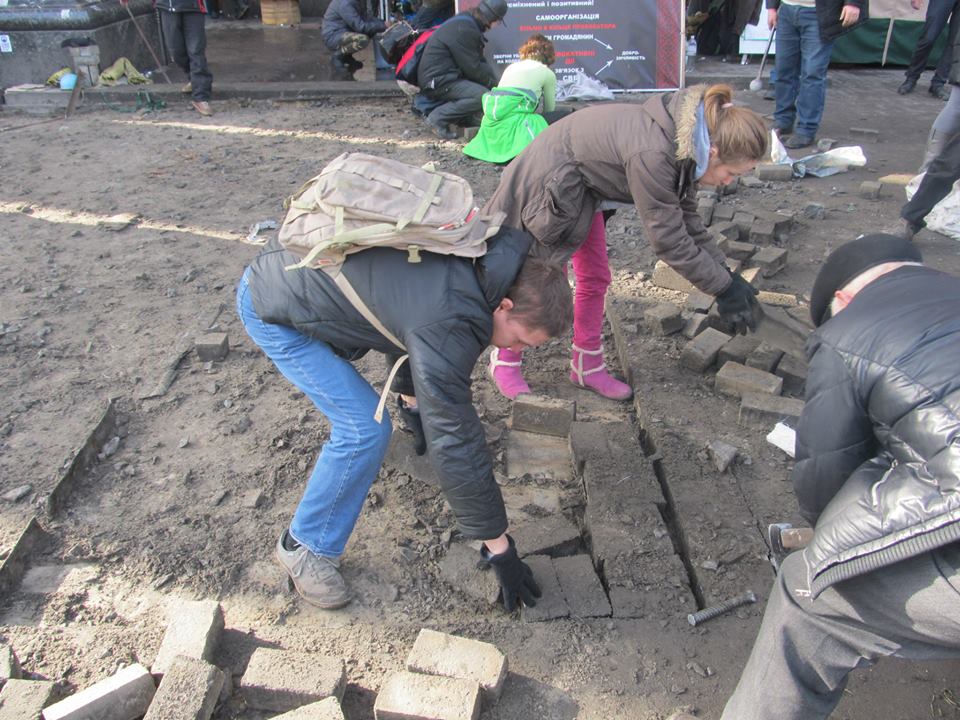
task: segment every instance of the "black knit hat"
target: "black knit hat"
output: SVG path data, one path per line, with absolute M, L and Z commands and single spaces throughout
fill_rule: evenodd
M 830 305 L 835 293 L 863 272 L 875 266 L 890 262 L 922 262 L 921 253 L 912 242 L 902 237 L 886 234 L 871 234 L 862 236 L 837 248 L 826 259 L 817 276 L 811 293 L 810 312 L 814 325 L 820 327 L 830 316 Z

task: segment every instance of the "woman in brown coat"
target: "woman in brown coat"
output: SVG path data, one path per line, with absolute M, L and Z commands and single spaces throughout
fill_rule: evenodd
M 696 184 L 725 185 L 752 169 L 768 150 L 768 132 L 762 118 L 750 109 L 733 106 L 730 86 L 713 85 L 654 95 L 642 103 L 597 105 L 576 112 L 544 130 L 508 167 L 485 210 L 507 212 L 505 224 L 531 232 L 541 250 L 571 256 L 577 290 L 570 381 L 614 399 L 629 399 L 631 388 L 608 374 L 603 363 L 601 336 L 605 292 L 610 283 L 601 202 L 634 203 L 654 253 L 703 292 L 717 296 L 719 312 L 741 332 L 753 324 L 756 289 L 724 266 L 725 258 L 696 212 Z M 510 398 L 530 390 L 521 374 L 521 354 L 501 350 L 491 355 L 491 371 L 499 389 Z

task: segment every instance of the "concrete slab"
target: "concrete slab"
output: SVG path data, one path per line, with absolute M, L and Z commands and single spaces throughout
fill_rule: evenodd
M 21 720 L 38 718 L 42 710 L 52 697 L 55 689 L 55 683 L 46 681 L 40 681 L 16 679 L 8 679 L 0 690 L 0 720 Z
M 569 478 L 572 473 L 568 440 L 560 438 L 513 430 L 510 434 L 507 443 L 507 472 L 510 477 L 520 477 L 525 474 L 563 479 Z
M 581 554 L 567 557 L 554 558 L 553 562 L 564 598 L 573 616 L 586 618 L 599 617 L 610 617 L 611 607 L 600 581 L 595 571 L 589 555 Z
M 581 534 L 576 525 L 561 515 L 551 515 L 546 517 L 530 519 L 511 526 L 510 533 L 516 542 L 517 549 L 521 556 L 542 554 L 554 557 L 576 554 L 582 544 Z
M 524 562 L 530 567 L 541 591 L 541 596 L 537 601 L 536 606 L 530 607 L 524 606 L 521 610 L 521 617 L 524 622 L 541 622 L 570 616 L 570 610 L 564 598 L 551 557 L 543 555 L 532 555 L 524 558 Z

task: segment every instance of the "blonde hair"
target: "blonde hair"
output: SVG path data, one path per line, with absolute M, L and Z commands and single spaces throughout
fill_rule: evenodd
M 733 89 L 727 84 L 716 84 L 708 87 L 703 95 L 704 114 L 712 146 L 717 148 L 719 161 L 725 163 L 734 163 L 746 161 L 759 161 L 767 154 L 769 141 L 767 128 L 761 116 L 749 108 L 732 105 Z
M 555 60 L 555 49 L 553 43 L 542 34 L 532 34 L 519 49 L 519 55 L 521 59 L 531 59 L 536 60 L 548 66 L 552 65 Z

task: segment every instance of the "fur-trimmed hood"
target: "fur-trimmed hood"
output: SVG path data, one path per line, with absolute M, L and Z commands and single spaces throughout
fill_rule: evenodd
M 696 113 L 706 91 L 706 85 L 695 85 L 683 91 L 679 91 L 670 109 L 674 119 L 676 131 L 676 160 L 681 161 L 695 160 L 695 153 L 694 140 L 696 124 Z

